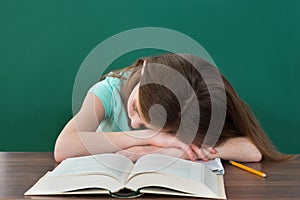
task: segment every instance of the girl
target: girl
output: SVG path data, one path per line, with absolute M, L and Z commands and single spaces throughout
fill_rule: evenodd
M 263 158 L 268 160 L 279 161 L 287 160 L 293 157 L 278 152 L 262 129 L 249 108 L 239 97 L 225 77 L 221 75 L 221 80 L 216 80 L 210 86 L 200 70 L 209 70 L 213 74 L 218 74 L 217 68 L 201 58 L 191 55 L 164 54 L 156 56 L 148 57 L 137 60 L 133 65 L 106 75 L 103 80 L 95 84 L 89 91 L 79 112 L 70 120 L 57 138 L 54 155 L 57 163 L 69 157 L 103 153 L 117 153 L 125 155 L 134 161 L 143 155 L 150 153 L 161 153 L 192 160 L 201 159 L 205 161 L 219 157 L 226 160 L 234 160 L 244 162 L 258 162 Z M 217 95 L 217 106 L 225 102 L 225 113 L 220 134 L 217 129 L 214 134 L 207 134 L 210 128 L 212 113 L 212 101 L 211 92 L 216 90 L 217 94 L 222 94 L 222 88 L 226 96 L 223 100 L 221 95 Z M 188 82 L 188 86 L 182 86 L 182 82 L 176 83 L 179 77 L 183 78 Z M 174 90 L 165 86 L 173 82 L 178 87 Z M 168 73 L 162 71 L 160 66 L 168 66 Z M 199 68 L 195 67 L 190 61 L 196 61 Z M 186 126 L 180 125 L 186 121 Z M 174 73 L 175 77 L 169 74 Z

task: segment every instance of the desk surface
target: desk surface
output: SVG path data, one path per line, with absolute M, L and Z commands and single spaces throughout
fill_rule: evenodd
M 226 172 L 224 176 L 225 186 L 227 197 L 229 199 L 250 199 L 254 200 L 261 199 L 300 199 L 300 192 L 299 188 L 300 184 L 300 159 L 295 160 L 281 163 L 276 163 L 265 161 L 261 163 L 248 163 L 247 165 L 259 170 L 266 172 L 268 174 L 268 178 L 262 178 L 239 169 L 232 166 L 227 163 L 224 163 L 225 170 Z M 36 181 L 48 171 L 53 169 L 57 165 L 53 158 L 53 153 L 20 153 L 0 152 L 0 199 L 59 199 L 82 198 L 95 199 L 101 198 L 105 199 L 110 197 L 105 195 L 75 196 L 49 196 L 45 197 L 41 196 L 37 197 L 23 196 L 23 193 L 29 189 Z M 158 195 L 143 195 L 141 199 L 158 199 L 163 196 Z M 176 199 L 176 197 L 170 196 L 164 196 L 164 199 Z M 189 200 L 193 198 L 185 198 Z

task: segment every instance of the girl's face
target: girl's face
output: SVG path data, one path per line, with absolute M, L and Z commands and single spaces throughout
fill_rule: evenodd
M 141 84 L 137 84 L 131 93 L 128 100 L 127 106 L 128 116 L 131 122 L 131 127 L 135 129 L 142 128 L 147 126 L 147 122 L 141 118 L 140 111 L 139 103 L 138 99 L 138 95 L 139 85 Z

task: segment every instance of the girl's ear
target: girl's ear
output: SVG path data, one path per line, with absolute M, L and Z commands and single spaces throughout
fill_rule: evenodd
M 141 76 L 143 76 L 145 68 L 147 63 L 146 64 L 146 59 L 145 61 L 144 59 L 142 68 L 141 72 Z

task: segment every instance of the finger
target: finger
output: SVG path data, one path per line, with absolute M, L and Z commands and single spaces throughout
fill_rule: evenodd
M 191 146 L 191 147 L 196 154 L 197 154 L 198 158 L 204 161 L 208 161 L 208 159 L 203 152 L 198 146 L 194 145 Z
M 217 153 L 216 149 L 212 147 L 208 147 L 207 150 L 208 152 L 212 154 L 216 154 Z
M 195 161 L 196 159 L 194 155 L 194 153 L 191 147 L 185 143 L 180 141 L 181 140 L 178 140 L 180 145 L 179 148 L 181 148 L 188 156 L 190 160 Z
M 192 149 L 191 148 L 190 146 L 186 151 L 186 153 L 188 156 L 190 160 L 195 161 L 196 160 Z
M 205 157 L 205 156 L 201 149 L 197 146 L 193 144 L 194 145 L 191 145 L 192 150 L 195 152 L 199 159 L 201 159 Z

